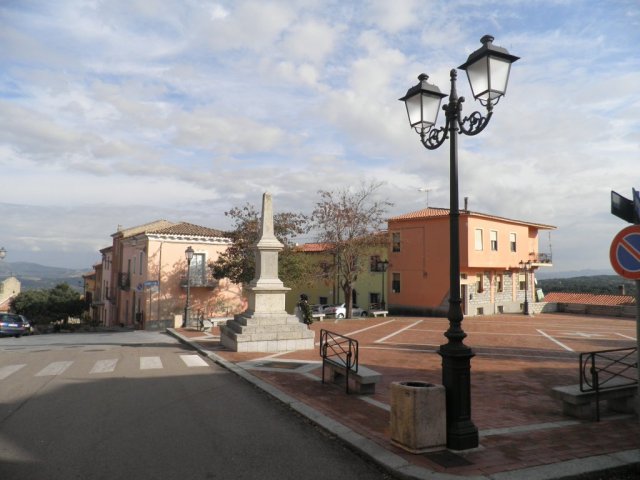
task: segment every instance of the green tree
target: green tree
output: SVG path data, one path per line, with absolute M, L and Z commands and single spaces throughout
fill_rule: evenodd
M 318 241 L 330 246 L 328 253 L 331 253 L 334 260 L 327 273 L 336 276 L 345 296 L 347 318 L 351 317 L 353 300 L 352 295 L 353 288 L 359 274 L 369 267 L 367 260 L 370 248 L 388 243 L 388 237 L 380 233 L 385 221 L 386 210 L 393 205 L 386 200 L 375 200 L 374 196 L 381 184 L 377 183 L 363 184 L 356 192 L 346 188 L 335 192 L 320 191 L 320 200 L 316 205 L 312 215 L 312 224 L 318 232 Z
M 86 306 L 79 293 L 75 291 L 66 283 L 57 284 L 53 289 L 30 290 L 19 294 L 12 300 L 11 305 L 12 310 L 19 314 L 24 315 L 31 320 L 37 323 L 46 323 L 63 319 L 66 323 L 67 317 L 77 317 L 83 312 Z
M 210 264 L 214 278 L 229 278 L 232 282 L 248 284 L 254 277 L 255 271 L 255 254 L 253 246 L 259 241 L 260 227 L 260 212 L 252 205 L 248 203 L 241 207 L 235 207 L 224 214 L 234 219 L 235 229 L 228 234 L 232 240 L 232 245 L 214 262 Z M 274 234 L 285 247 L 279 254 L 279 276 L 285 285 L 289 286 L 296 285 L 305 278 L 308 264 L 304 256 L 295 254 L 295 244 L 293 239 L 297 236 L 307 233 L 309 229 L 309 218 L 303 214 L 290 212 L 274 213 Z

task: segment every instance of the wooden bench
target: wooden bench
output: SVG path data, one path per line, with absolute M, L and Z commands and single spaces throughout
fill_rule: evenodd
M 334 383 L 344 383 L 347 395 L 351 391 L 359 394 L 370 394 L 375 393 L 375 386 L 382 378 L 381 374 L 358 363 L 358 342 L 351 338 L 322 329 L 320 333 L 320 352 L 322 359 L 322 383 L 325 383 L 325 377 Z
M 634 409 L 634 399 L 638 389 L 637 384 L 628 384 L 609 388 L 596 392 L 595 390 L 585 391 L 581 391 L 579 383 L 575 385 L 563 386 L 554 387 L 551 392 L 552 397 L 562 401 L 563 414 L 583 419 L 592 419 L 597 417 L 596 409 L 597 411 L 596 398 L 598 397 L 600 401 L 606 401 L 608 410 L 625 413 L 633 413 Z
M 373 310 L 369 312 L 372 317 L 376 317 L 380 316 L 385 317 L 388 315 L 388 311 L 384 310 Z

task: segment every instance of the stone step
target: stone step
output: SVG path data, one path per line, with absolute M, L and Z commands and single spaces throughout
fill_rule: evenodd
M 241 314 L 235 316 L 234 321 L 241 325 L 251 326 L 266 325 L 291 325 L 300 324 L 299 320 L 296 316 L 285 314 L 278 314 L 271 316 L 248 317 Z
M 244 334 L 261 333 L 284 332 L 297 332 L 301 330 L 308 330 L 307 326 L 298 322 L 295 324 L 261 325 L 243 325 L 235 321 L 227 322 L 227 326 L 238 333 Z
M 239 342 L 230 336 L 223 336 L 221 339 L 223 345 L 233 351 L 242 352 L 276 352 L 300 350 L 308 350 L 315 349 L 314 338 L 264 341 L 266 340 L 256 341 L 249 341 Z

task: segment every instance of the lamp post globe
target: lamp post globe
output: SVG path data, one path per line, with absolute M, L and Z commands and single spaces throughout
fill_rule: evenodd
M 189 321 L 190 305 L 189 307 L 190 293 L 190 264 L 194 254 L 194 250 L 190 245 L 185 251 L 185 257 L 187 261 L 186 291 L 186 300 L 182 327 L 184 328 L 188 325 Z
M 478 430 L 471 418 L 471 377 L 470 360 L 476 354 L 463 342 L 467 335 L 462 328 L 463 314 L 460 290 L 459 199 L 458 184 L 458 153 L 457 142 L 459 133 L 469 136 L 477 135 L 485 129 L 493 115 L 493 107 L 505 93 L 511 64 L 519 58 L 511 55 L 504 48 L 493 46 L 493 36 L 487 35 L 481 38 L 482 47 L 472 53 L 460 68 L 466 71 L 474 96 L 486 109 L 486 116 L 477 111 L 463 118 L 461 114 L 464 97 L 458 97 L 456 85 L 458 72 L 453 68 L 450 72 L 450 91 L 448 103 L 442 107 L 445 112 L 446 121 L 443 127 L 435 128 L 440 101 L 447 95 L 440 92 L 438 87 L 427 82 L 428 77 L 424 73 L 419 76 L 419 84 L 410 88 L 400 100 L 405 102 L 410 125 L 420 136 L 421 142 L 426 149 L 435 150 L 449 140 L 450 154 L 450 259 L 448 329 L 444 334 L 448 342 L 440 346 L 438 352 L 442 358 L 442 380 L 446 390 L 447 447 L 454 450 L 463 450 L 477 447 L 479 443 Z

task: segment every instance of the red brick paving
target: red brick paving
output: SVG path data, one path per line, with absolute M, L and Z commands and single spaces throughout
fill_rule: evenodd
M 542 315 L 532 317 L 504 315 L 466 318 L 462 326 L 468 334 L 466 341 L 478 355 L 472 359 L 472 419 L 481 432 L 480 449 L 459 453 L 472 464 L 446 468 L 424 455 L 409 454 L 390 444 L 389 411 L 364 401 L 357 395 L 346 395 L 342 386 L 325 384 L 293 371 L 249 370 L 256 376 L 416 465 L 435 471 L 461 475 L 489 474 L 640 448 L 640 428 L 637 418 L 605 415 L 600 423 L 586 421 L 566 426 L 482 436 L 482 432 L 491 429 L 528 426 L 576 419 L 563 416 L 560 403 L 552 399 L 548 391 L 554 386 L 578 383 L 578 352 L 635 346 L 635 322 L 625 319 L 586 317 L 572 315 Z M 447 319 L 399 317 L 318 322 L 310 327 L 317 332 L 322 328 L 357 338 L 360 346 L 360 363 L 383 374 L 372 399 L 390 405 L 390 383 L 407 380 L 441 383 L 440 358 L 436 352 L 437 346 L 445 340 L 442 334 L 447 328 Z M 272 354 L 230 352 L 223 349 L 217 339 L 197 340 L 204 348 L 211 349 L 226 360 L 235 363 L 268 357 Z M 276 354 L 271 360 L 321 361 L 317 349 Z M 541 330 L 576 352 L 571 352 L 540 334 Z M 201 333 L 178 329 L 182 334 L 194 338 Z M 419 324 L 396 335 L 389 336 L 420 320 Z M 321 375 L 320 367 L 309 372 L 317 377 Z

